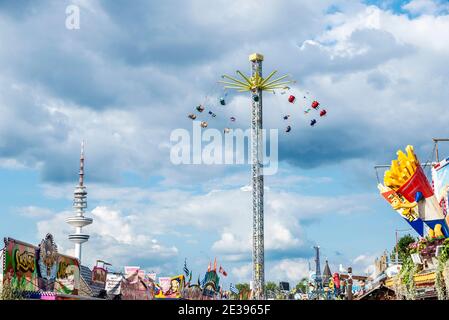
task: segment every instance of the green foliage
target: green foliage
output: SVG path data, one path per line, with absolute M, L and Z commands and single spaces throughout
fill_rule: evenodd
M 417 240 L 409 234 L 407 234 L 399 239 L 397 246 L 398 253 L 399 259 L 404 260 L 409 256 L 409 245 Z M 396 246 L 393 251 L 395 254 L 396 250 Z
M 277 300 L 286 300 L 287 298 L 288 297 L 284 294 L 280 292 L 275 296 L 276 301 Z
M 235 286 L 240 292 L 245 291 L 249 291 L 250 289 L 250 285 L 247 283 L 238 283 L 240 284 L 236 284 Z
M 439 257 L 438 262 L 437 268 L 435 272 L 435 288 L 437 292 L 438 300 L 444 300 L 446 297 L 445 286 L 443 274 L 445 264 Z
M 279 289 L 278 285 L 274 282 L 267 282 L 265 285 L 265 291 L 277 292 Z
M 308 279 L 306 278 L 302 278 L 304 279 L 301 279 L 299 283 L 295 286 L 297 292 L 300 291 L 303 293 L 306 293 L 307 291 L 308 283 Z
M 248 294 L 250 291 L 250 285 L 247 283 L 239 283 L 234 286 L 239 290 L 239 294 L 236 294 L 232 293 L 231 296 L 234 299 L 239 299 L 241 292 L 243 295 L 243 299 L 246 299 Z
M 449 240 L 448 242 L 449 238 L 445 240 L 442 245 L 443 247 L 439 257 L 438 256 L 438 260 L 444 263 L 449 259 Z
M 407 301 L 408 300 L 414 300 L 416 296 L 416 290 L 414 280 L 414 276 L 417 271 L 418 266 L 414 264 L 410 256 L 411 255 L 404 255 L 403 262 L 400 273 L 399 275 L 401 284 L 403 285 Z
M 447 263 L 449 259 L 449 242 L 447 238 L 442 244 L 443 247 L 440 254 L 438 258 L 438 263 L 436 273 L 436 278 L 435 285 L 438 297 L 439 300 L 443 300 L 447 298 L 449 298 L 448 295 L 445 281 L 444 272 L 446 267 L 447 269 Z
M 0 300 L 22 300 L 22 292 L 19 290 L 13 288 L 9 283 L 5 282 L 2 287 L 1 290 Z

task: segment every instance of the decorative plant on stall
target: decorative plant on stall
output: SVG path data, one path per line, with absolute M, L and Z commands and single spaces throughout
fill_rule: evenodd
M 446 292 L 445 288 L 443 272 L 444 272 L 444 262 L 443 264 L 439 258 L 438 260 L 438 264 L 437 268 L 435 272 L 435 287 L 437 294 L 438 300 L 445 300 L 446 298 Z
M 441 244 L 442 248 L 438 258 L 438 264 L 436 272 L 436 279 L 435 284 L 439 300 L 449 299 L 448 291 L 449 293 L 449 238 L 444 240 Z
M 405 296 L 404 284 L 403 286 L 402 283 L 400 276 L 395 276 L 393 281 L 393 287 L 396 294 L 396 299 L 399 300 L 403 300 Z
M 426 247 L 428 243 L 428 242 L 427 238 L 423 237 L 424 238 L 420 238 L 418 242 L 418 250 L 419 252 L 426 248 Z
M 412 242 L 414 243 L 410 243 L 408 247 L 409 249 L 409 253 L 412 254 L 420 252 L 418 250 L 418 248 L 420 243 L 418 242 Z
M 425 248 L 420 251 L 421 256 L 427 259 L 431 259 L 431 257 L 434 257 L 436 252 L 437 243 L 433 242 L 429 242 Z
M 394 289 L 397 294 L 397 298 L 400 299 L 404 298 L 408 300 L 413 300 L 416 296 L 416 291 L 414 279 L 414 275 L 419 271 L 420 265 L 414 263 L 411 254 L 420 254 L 424 249 L 424 253 L 428 244 L 428 240 L 424 238 L 412 242 L 410 241 L 414 238 L 410 237 L 407 240 L 407 245 L 403 247 L 400 251 L 402 253 L 401 258 L 403 262 L 399 275 L 395 278 L 394 285 Z
M 413 262 L 410 256 L 406 256 L 404 260 L 402 266 L 399 276 L 401 285 L 402 285 L 401 291 L 403 291 L 407 300 L 414 300 L 416 296 L 416 291 L 414 279 L 414 276 L 418 269 L 418 265 Z

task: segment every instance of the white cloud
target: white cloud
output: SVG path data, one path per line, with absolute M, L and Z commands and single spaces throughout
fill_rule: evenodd
M 374 273 L 375 269 L 374 262 L 376 258 L 381 255 L 373 254 L 362 254 L 353 259 L 352 264 L 353 262 L 352 268 L 353 266 L 353 273 L 355 274 L 358 272 L 363 274 L 361 275 L 371 275 Z
M 449 4 L 441 2 L 442 1 L 424 0 L 413 0 L 403 5 L 403 8 L 413 14 L 424 14 L 433 15 L 440 14 L 441 12 L 449 10 Z
M 297 283 L 303 278 L 309 276 L 308 261 L 304 259 L 285 259 L 278 262 L 268 271 L 267 278 L 273 281 L 287 281 L 293 284 Z
M 266 53 L 268 69 L 275 65 L 301 79 L 296 89 L 312 88 L 311 92 L 329 106 L 329 117 L 325 126 L 309 130 L 306 117 L 298 117 L 288 138 L 281 137 L 281 143 L 291 146 L 283 158 L 304 166 L 312 159 L 319 162 L 329 158 L 322 150 L 337 154 L 336 161 L 352 158 L 360 159 L 372 154 L 382 157 L 371 147 L 385 142 L 393 133 L 389 122 L 402 123 L 401 112 L 391 112 L 391 105 L 400 110 L 407 109 L 407 120 L 424 129 L 432 122 L 424 119 L 418 124 L 422 111 L 420 98 L 427 97 L 426 106 L 431 114 L 442 110 L 447 99 L 444 88 L 446 81 L 445 58 L 449 48 L 445 39 L 449 21 L 448 16 L 423 16 L 413 19 L 371 6 L 343 1 L 293 1 L 282 3 L 267 1 L 256 9 L 256 17 L 248 24 L 245 13 L 252 6 L 230 5 L 223 1 L 214 2 L 196 1 L 174 13 L 170 4 L 159 7 L 139 2 L 135 7 L 119 8 L 115 4 L 79 1 L 86 10 L 78 37 L 72 39 L 63 29 L 57 28 L 59 21 L 52 12 L 59 9 L 58 5 L 35 8 L 44 15 L 29 15 L 18 25 L 5 14 L 1 20 L 0 40 L 10 45 L 0 53 L 0 63 L 7 66 L 0 79 L 0 106 L 3 115 L 0 130 L 1 157 L 13 158 L 16 163 L 41 170 L 48 181 L 68 181 L 81 138 L 86 140 L 87 164 L 93 180 L 117 182 L 122 172 L 130 170 L 143 176 L 160 175 L 166 184 L 174 185 L 185 184 L 193 179 L 199 183 L 229 174 L 229 170 L 222 167 L 172 166 L 169 161 L 168 137 L 171 129 L 190 126 L 185 114 L 203 99 L 222 72 L 229 72 L 229 65 L 239 68 L 247 67 L 246 54 L 259 49 Z M 234 96 L 226 111 L 221 111 L 214 126 L 223 127 L 231 111 L 246 125 L 249 114 L 245 98 Z M 279 107 L 266 109 L 267 125 L 279 128 L 282 124 L 276 121 L 288 106 L 267 95 L 267 104 Z M 60 73 L 48 73 L 49 66 L 36 61 L 51 61 L 62 65 Z M 410 9 L 422 5 L 443 6 L 437 2 L 415 0 L 405 6 Z M 39 53 L 38 57 L 24 65 L 15 52 L 26 54 Z M 140 21 L 143 29 L 159 32 L 136 32 L 129 20 Z M 171 59 L 170 55 L 178 46 L 185 52 L 183 59 Z M 444 118 L 435 125 L 435 131 L 444 129 Z M 40 33 L 46 34 L 51 30 L 44 41 L 36 42 Z M 167 16 L 176 23 L 164 29 Z M 325 14 L 331 4 L 337 8 L 337 12 Z M 316 148 L 309 145 L 327 143 L 328 148 Z M 397 129 L 407 132 L 410 122 Z M 129 33 L 140 37 L 135 41 L 130 41 Z M 428 93 L 431 88 L 437 93 L 430 98 Z M 411 137 L 404 132 L 401 142 Z M 152 34 L 150 38 L 140 38 L 142 34 Z M 260 32 L 249 37 L 253 28 Z M 362 134 L 366 139 L 354 139 Z M 185 44 L 186 37 L 192 44 Z M 87 76 L 83 70 L 90 70 Z
M 306 219 L 319 219 L 327 214 L 348 214 L 370 210 L 368 203 L 373 200 L 365 195 L 331 197 L 320 197 L 306 196 L 293 192 L 281 192 L 273 190 L 265 193 L 265 250 L 279 251 L 302 248 L 307 240 L 301 228 L 301 220 Z M 220 238 L 212 244 L 212 248 L 215 252 L 225 255 L 229 255 L 229 259 L 235 260 L 236 256 L 240 256 L 244 252 L 249 253 L 251 249 L 252 238 L 251 233 L 251 205 L 249 192 L 236 189 L 220 190 L 205 196 L 192 196 L 187 203 L 181 202 L 175 211 L 182 213 L 181 216 L 198 217 L 189 223 L 201 228 L 205 228 L 199 222 L 207 221 L 207 229 L 220 231 Z M 201 203 L 200 207 L 192 204 L 192 203 Z M 178 223 L 185 223 L 178 219 Z
M 252 264 L 248 263 L 249 264 L 242 264 L 241 266 L 233 268 L 231 271 L 234 278 L 235 276 L 236 282 L 240 282 L 249 283 L 250 280 L 252 276 Z
M 47 208 L 38 207 L 34 206 L 24 206 L 26 207 L 21 207 L 16 209 L 17 213 L 26 217 L 33 218 L 41 218 L 50 216 L 53 212 L 53 211 Z
M 265 282 L 271 281 L 275 282 L 286 281 L 291 283 L 291 285 L 296 285 L 299 281 L 305 277 L 309 278 L 308 260 L 300 258 L 294 259 L 283 259 L 274 262 L 266 263 L 265 278 Z M 238 283 L 239 282 L 249 283 L 252 278 L 252 263 L 245 263 L 247 264 L 242 264 L 238 267 L 232 268 L 231 273 Z
M 221 238 L 212 245 L 212 249 L 223 253 L 235 253 L 239 251 L 242 252 L 248 252 L 250 249 L 250 242 L 241 240 L 240 242 L 236 239 L 234 234 L 227 232 L 225 232 L 221 234 Z
M 27 168 L 20 162 L 15 159 L 2 158 L 4 159 L 0 159 L 0 168 L 11 169 L 15 170 L 19 169 L 23 169 Z
M 153 264 L 161 264 L 178 255 L 178 249 L 173 245 L 165 245 L 160 243 L 156 238 L 151 236 L 151 231 L 141 232 L 139 228 L 141 222 L 138 218 L 131 215 L 126 216 L 118 210 L 114 210 L 104 206 L 93 208 L 91 214 L 85 214 L 94 219 L 93 223 L 82 230 L 90 235 L 90 239 L 87 243 L 83 245 L 83 264 L 92 266 L 97 259 L 104 259 L 116 266 L 122 266 L 127 264 L 134 259 L 139 259 L 147 264 L 141 267 L 146 267 Z M 65 219 L 74 214 L 70 212 L 61 212 L 46 220 L 42 220 L 37 224 L 38 232 L 38 236 L 42 238 L 48 232 L 53 233 L 57 242 L 60 247 L 60 251 L 72 255 L 74 254 L 73 244 L 68 241 L 68 234 L 75 232 L 70 226 L 65 223 Z
M 169 191 L 154 191 L 136 187 L 126 188 L 120 187 L 116 188 L 93 184 L 88 187 L 88 202 L 110 203 L 97 206 L 87 215 L 94 219 L 94 223 L 85 228 L 85 232 L 92 236 L 85 248 L 86 259 L 93 262 L 102 252 L 102 248 L 107 248 L 107 258 L 122 266 L 133 258 L 148 255 L 148 262 L 155 266 L 152 261 L 167 261 L 179 254 L 176 243 L 182 238 L 192 244 L 202 240 L 200 234 L 205 232 L 211 240 L 210 249 L 225 261 L 232 262 L 247 261 L 251 255 L 251 203 L 250 194 L 237 188 L 218 189 L 208 193 L 194 193 L 173 189 Z M 265 249 L 272 252 L 286 252 L 303 248 L 309 240 L 303 232 L 301 224 L 304 219 L 319 219 L 328 214 L 350 214 L 354 212 L 369 210 L 371 198 L 364 195 L 329 197 L 305 196 L 295 192 L 286 192 L 273 189 L 265 192 Z M 66 251 L 73 246 L 67 242 L 67 235 L 73 231 L 64 221 L 70 212 L 63 212 L 42 220 L 38 223 L 39 237 L 52 230 L 58 230 L 56 237 Z M 48 194 L 58 198 L 70 198 L 73 189 L 68 186 L 58 191 L 54 186 L 46 185 L 44 189 Z M 158 239 L 164 234 L 163 243 Z M 128 257 L 124 254 L 129 251 Z

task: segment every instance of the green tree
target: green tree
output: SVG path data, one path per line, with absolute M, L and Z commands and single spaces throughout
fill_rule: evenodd
M 303 277 L 298 283 L 295 288 L 297 292 L 307 293 L 308 279 L 306 277 Z
M 274 282 L 273 282 L 270 281 L 265 284 L 265 289 L 266 291 L 270 291 L 274 292 L 278 290 L 279 289 L 278 285 Z
M 277 293 L 279 292 L 279 286 L 274 282 L 273 282 L 270 281 L 265 284 L 265 292 L 268 298 L 275 298 Z
M 239 283 L 234 286 L 240 291 L 249 291 L 250 289 L 250 285 L 247 283 Z
M 397 250 L 398 252 L 399 259 L 404 260 L 409 254 L 409 245 L 414 242 L 417 241 L 414 237 L 409 234 L 407 234 L 399 239 L 397 246 L 394 247 L 392 253 L 392 258 L 394 258 Z
M 246 299 L 248 294 L 249 294 L 250 290 L 250 285 L 247 283 L 239 283 L 234 286 L 239 290 L 239 294 L 232 294 L 232 295 L 234 299 L 238 299 L 240 295 L 241 292 L 243 296 L 243 299 Z

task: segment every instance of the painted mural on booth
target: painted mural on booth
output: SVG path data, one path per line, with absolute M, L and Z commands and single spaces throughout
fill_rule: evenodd
M 80 287 L 80 271 L 78 259 L 59 254 L 55 243 L 51 234 L 47 234 L 38 247 L 9 238 L 5 239 L 5 245 L 3 271 L 3 280 L 4 284 L 8 284 L 13 288 L 24 291 L 43 291 L 77 295 Z
M 182 297 L 182 293 L 184 289 L 185 283 L 185 279 L 184 275 L 179 275 L 172 277 L 159 277 L 159 284 L 155 286 L 154 291 L 155 289 L 154 297 L 158 299 L 178 299 Z
M 19 290 L 34 291 L 39 290 L 38 281 L 38 271 L 36 265 L 36 252 L 35 247 L 10 239 L 5 239 L 4 259 L 3 268 L 3 283 Z

